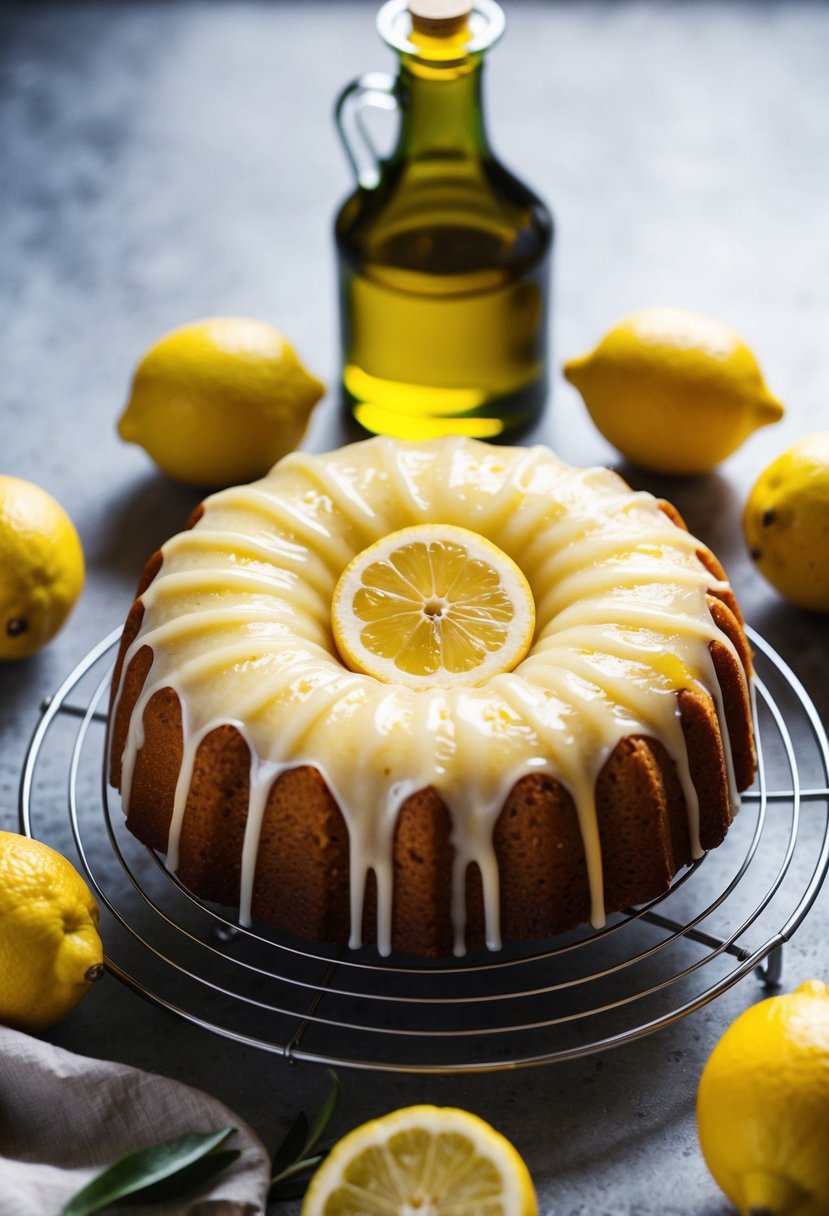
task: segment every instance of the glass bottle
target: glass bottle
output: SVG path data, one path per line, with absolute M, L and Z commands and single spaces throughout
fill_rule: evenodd
M 547 392 L 547 316 L 553 223 L 546 205 L 497 161 L 486 140 L 481 101 L 482 59 L 504 28 L 503 12 L 495 1 L 389 0 L 378 13 L 380 35 L 401 57 L 397 78 L 371 72 L 346 87 L 337 104 L 338 124 L 359 183 L 336 217 L 342 352 L 342 394 L 355 419 L 365 430 L 409 439 L 456 433 L 490 440 L 528 427 L 542 412 Z M 366 105 L 399 111 L 397 143 L 388 157 L 377 156 L 362 117 Z

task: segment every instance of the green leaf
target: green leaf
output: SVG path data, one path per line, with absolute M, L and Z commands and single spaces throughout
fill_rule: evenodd
M 313 1157 L 309 1155 L 327 1128 L 336 1110 L 340 1096 L 340 1083 L 336 1074 L 330 1069 L 331 1087 L 329 1093 L 309 1132 L 307 1117 L 300 1112 L 274 1155 L 272 1164 L 273 1172 L 269 1194 L 271 1198 L 294 1198 L 304 1193 L 308 1182 L 299 1183 L 297 1176 L 315 1169 L 326 1156 L 326 1150 Z
M 125 1205 L 141 1205 L 175 1199 L 202 1186 L 221 1172 L 241 1156 L 241 1150 L 228 1149 L 212 1152 L 187 1166 L 168 1178 L 132 1193 L 121 1201 Z
M 117 1201 L 161 1183 L 205 1157 L 221 1144 L 235 1129 L 229 1126 L 216 1132 L 201 1134 L 187 1134 L 128 1154 L 105 1169 L 81 1189 L 62 1210 L 62 1216 L 88 1216 Z
M 281 1175 L 282 1171 L 298 1159 L 304 1150 L 309 1130 L 308 1120 L 304 1113 L 300 1112 L 296 1117 L 283 1140 L 274 1154 L 272 1161 L 272 1172 L 274 1176 Z
M 312 1157 L 299 1159 L 292 1164 L 286 1167 L 276 1178 L 272 1179 L 272 1185 L 280 1185 L 285 1181 L 294 1177 L 304 1172 L 315 1169 L 322 1161 L 328 1153 L 323 1152 Z
M 310 1135 L 302 1151 L 305 1156 L 317 1143 L 331 1121 L 336 1110 L 339 1101 L 341 1090 L 339 1079 L 336 1073 L 329 1069 L 329 1076 L 331 1080 L 331 1088 L 327 1098 L 312 1127 Z

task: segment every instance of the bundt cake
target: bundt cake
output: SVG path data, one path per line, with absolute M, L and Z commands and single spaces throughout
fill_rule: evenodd
M 678 870 L 721 842 L 755 765 L 748 683 L 752 665 L 738 607 L 718 561 L 686 529 L 674 510 L 603 468 L 570 468 L 545 447 L 497 447 L 456 437 L 410 444 L 380 436 L 321 455 L 293 453 L 260 481 L 207 497 L 187 530 L 169 540 L 148 563 L 125 627 L 114 677 L 110 717 L 111 781 L 121 791 L 129 828 L 143 843 L 167 855 L 167 865 L 194 894 L 307 939 L 434 956 L 560 933 L 664 894 Z M 535 630 L 525 658 L 482 681 L 418 687 L 348 669 L 337 650 L 330 617 L 335 587 L 352 559 L 389 533 L 423 524 L 446 524 L 485 536 L 523 572 L 535 603 Z

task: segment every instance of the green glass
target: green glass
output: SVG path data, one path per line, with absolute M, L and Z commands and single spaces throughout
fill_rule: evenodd
M 409 439 L 454 433 L 492 440 L 530 426 L 542 412 L 547 394 L 548 307 L 553 221 L 545 204 L 495 159 L 487 141 L 482 110 L 483 55 L 503 29 L 503 13 L 492 0 L 478 0 L 468 21 L 435 23 L 424 29 L 411 19 L 404 0 L 391 0 L 379 13 L 378 26 L 387 43 L 401 54 L 398 77 L 370 73 L 346 88 L 338 104 L 338 123 L 359 183 L 336 217 L 342 352 L 342 397 L 364 429 Z M 398 110 L 400 119 L 396 145 L 387 159 L 376 156 L 361 117 L 366 105 Z

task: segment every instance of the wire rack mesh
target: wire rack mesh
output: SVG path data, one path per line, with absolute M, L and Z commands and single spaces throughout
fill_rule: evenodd
M 106 702 L 118 630 L 91 651 L 43 707 L 24 762 L 19 803 L 21 830 L 62 850 L 83 869 L 103 909 L 107 969 L 137 993 L 202 1028 L 285 1057 L 357 1068 L 420 1073 L 490 1071 L 560 1061 L 608 1049 L 651 1033 L 698 1009 L 755 970 L 768 986 L 779 982 L 784 947 L 817 897 L 829 863 L 829 747 L 823 726 L 801 683 L 773 649 L 753 631 L 759 774 L 722 846 L 680 874 L 666 897 L 612 918 L 606 928 L 439 962 L 312 946 L 259 927 L 241 928 L 227 911 L 197 900 L 166 870 L 162 859 L 127 833 L 118 797 L 108 789 L 103 761 L 106 748 Z

